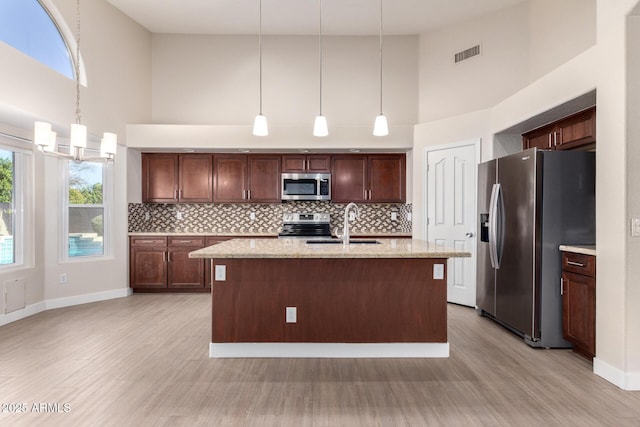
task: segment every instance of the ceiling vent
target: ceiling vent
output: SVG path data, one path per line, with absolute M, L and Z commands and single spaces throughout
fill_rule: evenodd
M 480 44 L 477 45 L 455 54 L 454 59 L 455 63 L 458 63 L 476 56 L 480 55 L 481 51 L 480 46 Z

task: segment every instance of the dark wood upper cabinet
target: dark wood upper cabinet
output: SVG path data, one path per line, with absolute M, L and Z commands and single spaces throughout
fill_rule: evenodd
M 280 190 L 281 166 L 281 155 L 216 155 L 214 157 L 214 202 L 231 203 L 254 202 L 258 203 L 271 202 L 280 202 L 281 198 Z
M 142 153 L 142 202 L 147 203 L 204 203 L 213 201 L 212 187 L 212 156 L 208 154 L 176 154 L 154 153 Z
M 331 170 L 331 156 L 328 154 L 312 154 L 306 155 L 300 154 L 282 155 L 282 172 L 289 173 L 329 173 Z
M 522 135 L 523 137 L 523 149 L 536 148 L 550 150 L 591 149 L 595 147 L 596 141 L 596 108 L 593 107 L 588 109 L 564 118 L 558 121 L 533 130 Z
M 232 155 L 216 154 L 214 157 L 214 202 L 234 203 L 246 201 L 247 177 L 247 163 L 245 155 Z
M 178 203 L 179 167 L 178 154 L 168 154 L 142 153 L 142 199 L 143 203 Z
M 403 203 L 406 199 L 406 154 L 350 155 L 332 155 L 332 201 L 340 203 L 359 202 Z

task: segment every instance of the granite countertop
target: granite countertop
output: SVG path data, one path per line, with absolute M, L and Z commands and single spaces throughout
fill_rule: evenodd
M 472 255 L 468 252 L 460 252 L 453 249 L 429 243 L 423 240 L 398 238 L 400 239 L 380 239 L 378 244 L 351 244 L 346 246 L 341 243 L 335 244 L 307 244 L 305 239 L 234 239 L 194 251 L 189 254 L 189 258 L 434 258 L 467 257 Z
M 596 245 L 560 245 L 559 250 L 563 252 L 568 252 L 582 254 L 587 255 L 596 256 Z
M 232 232 L 129 232 L 128 236 L 148 237 L 163 236 L 214 236 L 247 237 L 278 237 L 278 232 L 237 232 Z M 393 238 L 410 238 L 412 237 L 411 233 L 394 233 L 380 232 L 376 233 L 372 232 L 357 232 L 351 233 L 353 237 L 370 237 Z

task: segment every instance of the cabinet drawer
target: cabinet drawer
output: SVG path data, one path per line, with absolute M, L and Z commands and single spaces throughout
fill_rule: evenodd
M 200 237 L 190 236 L 170 236 L 169 239 L 169 246 L 190 246 L 205 247 L 205 236 Z
M 167 237 L 131 237 L 130 242 L 131 246 L 167 246 Z
M 567 252 L 563 252 L 562 259 L 562 270 L 584 275 L 586 276 L 595 277 L 595 257 L 589 255 L 579 254 Z

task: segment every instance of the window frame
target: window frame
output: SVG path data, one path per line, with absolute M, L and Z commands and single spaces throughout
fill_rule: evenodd
M 28 259 L 26 252 L 28 246 L 25 222 L 26 223 L 28 219 L 28 201 L 27 194 L 33 194 L 33 180 L 27 179 L 29 171 L 31 170 L 31 153 L 12 144 L 7 141 L 8 135 L 0 133 L 0 150 L 13 152 L 13 209 L 14 213 L 13 238 L 13 246 L 14 256 L 13 263 L 7 264 L 0 264 L 0 272 L 7 271 L 13 269 L 25 267 Z
M 59 224 L 60 231 L 59 236 L 59 263 L 90 262 L 109 259 L 113 258 L 112 244 L 113 240 L 112 230 L 113 188 L 113 166 L 110 162 L 104 163 L 99 163 L 102 167 L 103 200 L 101 204 L 97 204 L 77 205 L 69 203 L 69 192 L 70 164 L 74 160 L 59 159 L 61 173 L 60 198 L 61 212 Z M 69 207 L 102 207 L 103 211 L 103 253 L 90 255 L 74 256 L 69 256 Z

